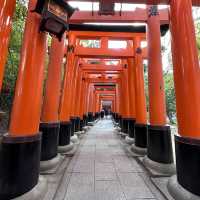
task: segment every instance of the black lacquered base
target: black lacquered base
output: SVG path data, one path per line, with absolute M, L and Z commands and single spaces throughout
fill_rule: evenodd
M 147 147 L 147 135 L 148 129 L 147 125 L 143 124 L 135 124 L 135 145 L 136 147 L 145 148 Z
M 29 191 L 37 185 L 39 176 L 40 166 L 41 139 L 41 134 L 37 134 L 37 135 L 25 137 L 11 137 L 7 135 L 3 136 L 2 145 L 0 152 L 0 199 L 5 200 L 9 200 L 24 194 Z
M 71 129 L 72 123 L 70 122 L 60 122 L 60 126 L 59 139 L 59 146 L 65 146 L 70 144 L 71 133 Z
M 83 116 L 83 126 L 87 126 L 87 122 L 88 124 L 87 119 L 87 115 L 85 113 Z
M 115 119 L 116 123 L 119 123 L 120 118 L 119 120 L 119 114 L 117 112 L 115 115 Z
M 148 126 L 147 145 L 147 154 L 148 158 L 155 162 L 167 164 L 173 163 L 173 156 L 172 149 L 171 134 L 170 127 L 168 126 L 154 126 L 150 125 Z
M 190 192 L 196 195 L 200 196 L 200 140 L 188 138 L 184 138 L 179 136 L 175 136 L 175 137 L 176 160 L 177 178 L 179 184 L 184 188 Z
M 130 118 L 122 118 L 122 132 L 128 134 L 129 132 L 129 126 Z
M 123 122 L 122 117 L 123 116 L 119 115 L 119 125 L 122 130 L 122 124 L 123 126 L 122 120 Z
M 74 136 L 74 134 L 76 131 L 75 132 L 76 124 L 76 117 L 70 117 L 71 125 L 71 136 Z
M 80 131 L 83 131 L 84 124 L 84 120 L 82 119 L 80 119 Z
M 128 126 L 128 133 L 130 138 L 134 138 L 135 136 L 135 121 L 137 120 L 133 119 L 129 119 Z
M 75 132 L 81 131 L 80 130 L 80 117 L 76 117 L 75 122 Z
M 103 119 L 105 114 L 104 111 L 101 111 L 100 114 L 101 119 Z
M 60 123 L 58 122 L 56 123 L 41 123 L 40 126 L 40 130 L 42 133 L 42 137 L 41 154 L 41 161 L 45 161 L 50 160 L 56 157 L 57 155 L 58 145 L 59 133 L 60 127 Z
M 88 112 L 88 122 L 93 122 L 94 121 L 94 117 L 92 112 Z
M 99 112 L 96 112 L 95 115 L 95 119 L 96 121 L 99 117 Z

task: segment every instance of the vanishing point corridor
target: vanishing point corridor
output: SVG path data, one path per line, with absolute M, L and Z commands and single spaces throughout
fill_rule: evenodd
M 57 191 L 52 199 L 52 195 L 53 187 L 58 187 L 54 185 L 52 179 L 51 179 L 50 183 L 52 187 L 49 187 L 50 192 L 47 193 L 45 200 L 49 199 L 62 200 L 60 199 L 71 200 L 144 200 L 153 200 L 157 199 L 160 200 L 164 199 L 154 187 L 150 181 L 147 173 L 143 167 L 138 163 L 136 159 L 128 155 L 124 148 L 124 144 L 117 134 L 115 133 L 113 124 L 111 119 L 103 119 L 93 126 L 82 139 L 76 152 L 72 160 L 68 162 L 67 169 L 65 165 L 65 171 L 60 183 Z M 54 176 L 58 178 L 58 175 Z

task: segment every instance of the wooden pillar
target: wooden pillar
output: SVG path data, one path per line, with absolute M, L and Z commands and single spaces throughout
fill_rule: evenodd
M 135 146 L 139 148 L 144 148 L 144 150 L 140 149 L 140 151 L 143 155 L 144 154 L 146 153 L 147 141 L 147 118 L 146 99 L 145 93 L 144 78 L 144 73 L 143 60 L 142 55 L 141 42 L 139 37 L 138 37 L 134 39 L 135 55 L 135 61 L 134 59 L 135 67 L 135 76 L 136 96 L 136 115 L 135 134 Z
M 169 187 L 170 192 L 174 198 L 185 199 L 191 199 L 200 198 L 195 195 L 200 196 L 199 186 L 200 182 L 200 177 L 199 170 L 200 164 L 199 160 L 200 150 L 200 106 L 199 102 L 200 96 L 200 92 L 199 88 L 200 82 L 200 70 L 197 49 L 194 24 L 192 14 L 192 4 L 191 0 L 179 1 L 181 0 L 171 0 L 170 5 L 170 25 L 172 37 L 172 46 L 173 60 L 174 78 L 176 98 L 177 117 L 178 127 L 178 135 L 175 136 L 176 156 L 176 161 L 177 177 L 172 178 L 169 183 Z
M 12 26 L 12 20 L 15 8 L 16 1 L 14 0 L 1 0 L 0 3 L 0 28 L 1 26 L 0 33 L 0 53 L 1 57 L 0 62 L 0 90 L 1 92 L 4 73 L 4 72 L 7 56 L 9 40 Z
M 65 145 L 67 149 L 67 146 L 71 144 L 70 143 L 70 138 L 73 133 L 71 133 L 72 127 L 72 125 L 70 119 L 72 91 L 72 81 L 74 69 L 74 58 L 75 60 L 74 50 L 76 42 L 76 38 L 74 34 L 70 31 L 68 34 L 68 38 L 67 57 L 67 62 L 66 62 L 64 78 L 63 82 L 61 99 L 60 104 L 59 115 L 60 125 L 59 142 L 60 150 L 58 151 L 65 151 Z
M 129 114 L 130 112 L 129 121 L 129 136 L 130 138 L 134 138 L 135 136 L 135 129 L 136 113 L 136 99 L 135 82 L 135 68 L 134 63 L 132 58 L 128 59 L 128 81 L 129 97 Z
M 92 82 L 89 87 L 88 103 L 88 118 L 89 122 L 92 122 L 93 120 L 93 113 L 94 115 L 93 110 L 94 94 L 94 85 Z
M 129 108 L 129 99 L 128 82 L 128 67 L 129 66 L 125 65 L 122 73 L 122 86 L 121 90 L 122 98 L 122 105 L 121 103 L 122 109 L 122 132 L 126 134 L 128 134 L 129 130 L 129 121 L 130 117 Z
M 9 131 L 3 138 L 1 146 L 0 175 L 1 184 L 0 185 L 0 199 L 11 199 L 20 196 L 33 188 L 37 185 L 39 176 L 40 155 L 41 137 L 39 133 L 40 113 L 41 109 L 44 69 L 44 65 L 46 49 L 46 34 L 39 32 L 39 28 L 41 17 L 31 11 L 35 8 L 36 2 L 35 0 L 30 0 L 28 7 L 28 15 L 26 21 L 21 52 L 20 62 L 13 104 L 10 121 Z
M 80 102 L 82 101 L 81 97 L 81 93 L 82 79 L 82 73 L 80 67 L 78 66 L 76 77 L 75 93 L 74 99 L 73 103 L 74 101 L 74 116 L 76 117 L 75 126 L 75 132 L 81 131 L 80 130 L 80 126 L 81 118 L 83 118 L 79 115 L 80 109 Z M 77 101 L 74 100 L 77 99 Z
M 88 112 L 87 108 L 88 102 L 88 93 L 89 83 L 87 78 L 85 76 L 84 78 L 83 82 L 84 80 L 84 84 L 83 95 L 84 93 L 83 102 L 83 112 L 84 124 L 86 127 L 88 120 Z
M 148 128 L 147 157 L 150 160 L 146 160 L 146 163 L 151 165 L 151 161 L 164 164 L 169 164 L 168 174 L 174 173 L 174 171 L 170 171 L 173 165 L 173 160 L 171 139 L 171 135 L 170 126 L 166 126 L 166 118 L 165 97 L 163 75 L 162 69 L 161 48 L 161 42 L 160 37 L 161 39 L 160 26 L 160 20 L 158 11 L 157 6 L 153 6 L 149 5 L 148 8 L 147 32 L 148 50 L 148 65 L 149 99 L 150 124 Z M 159 168 L 163 173 L 167 173 L 162 171 L 164 167 Z
M 58 145 L 59 133 L 60 125 L 58 113 L 59 109 L 61 85 L 61 77 L 63 60 L 65 47 L 65 35 L 60 43 L 56 38 L 52 38 L 48 68 L 48 74 L 46 82 L 45 93 L 41 117 L 40 130 L 43 134 L 42 135 L 41 158 L 41 170 L 46 170 L 55 167 L 60 160 L 55 157 L 57 157 Z M 44 161 L 50 161 L 48 160 L 56 161 L 54 165 L 50 164 Z
M 156 6 L 150 6 L 149 9 L 149 17 L 147 23 L 147 30 L 148 52 L 148 65 L 149 97 L 149 105 L 150 123 L 151 125 L 160 126 L 165 126 L 166 124 L 166 113 L 165 96 L 164 88 L 163 73 L 162 68 L 161 47 L 161 43 L 160 24 L 158 12 L 154 17 L 154 15 L 150 13 L 153 12 L 153 9 L 157 9 Z

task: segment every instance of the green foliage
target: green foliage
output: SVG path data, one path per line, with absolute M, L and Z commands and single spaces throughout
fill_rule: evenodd
M 175 96 L 174 81 L 173 77 L 173 73 L 169 72 L 168 72 L 164 74 L 165 89 L 166 103 L 166 107 L 167 115 L 169 119 L 170 123 L 174 124 L 175 122 L 176 124 L 176 109 Z
M 17 75 L 19 62 L 20 56 L 20 52 L 22 41 L 22 37 L 24 28 L 24 24 L 27 11 L 27 9 L 25 5 L 25 0 L 17 0 L 15 14 L 13 20 L 12 32 L 11 34 L 8 52 L 7 65 L 6 63 L 4 78 L 2 91 L 1 96 L 1 109 L 5 111 L 9 111 L 11 107 L 13 97 L 14 93 L 15 84 Z
M 80 44 L 84 47 L 91 48 L 99 48 L 100 46 L 100 41 L 98 40 L 80 40 Z

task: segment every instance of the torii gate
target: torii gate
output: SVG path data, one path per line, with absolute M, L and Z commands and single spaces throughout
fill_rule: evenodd
M 199 86 L 200 82 L 198 56 L 196 46 L 194 24 L 192 18 L 192 5 L 200 6 L 200 0 L 124 0 L 123 2 L 148 4 L 146 18 L 143 22 L 148 26 L 147 32 L 149 71 L 150 124 L 148 128 L 148 136 L 147 155 L 144 160 L 145 164 L 151 167 L 160 166 L 155 169 L 169 174 L 174 173 L 172 169 L 173 163 L 170 129 L 166 124 L 166 117 L 161 57 L 160 32 L 160 21 L 159 12 L 156 7 L 150 4 L 170 4 L 170 14 L 168 18 L 172 35 L 172 46 L 174 70 L 179 136 L 175 136 L 177 164 L 177 177 L 171 178 L 168 187 L 171 194 L 178 199 L 184 199 L 196 195 L 200 196 L 199 185 L 199 162 L 198 158 L 200 153 L 199 141 L 200 135 L 200 107 L 199 103 L 200 95 Z M 46 34 L 38 32 L 40 24 L 41 16 L 32 12 L 36 5 L 36 0 L 30 0 L 24 34 L 18 77 L 8 133 L 2 139 L 2 153 L 0 165 L 0 198 L 9 199 L 17 197 L 31 190 L 38 184 L 40 155 L 41 137 L 39 131 L 42 96 L 44 61 L 46 50 Z M 88 57 L 81 48 L 76 49 L 76 43 L 79 38 L 74 35 L 75 31 L 87 34 L 91 31 L 100 32 L 87 26 L 70 25 L 68 36 L 67 61 L 59 113 L 58 114 L 59 85 L 54 94 L 48 92 L 50 87 L 55 88 L 55 82 L 59 84 L 59 76 L 54 79 L 50 75 L 48 79 L 54 81 L 48 81 L 45 98 L 53 104 L 44 104 L 42 116 L 43 122 L 42 130 L 46 137 L 42 142 L 49 145 L 44 154 L 44 144 L 42 149 L 45 162 L 57 158 L 57 146 L 54 140 L 60 135 L 59 144 L 60 150 L 69 147 L 71 122 L 70 121 L 73 117 L 86 115 L 87 96 L 82 92 L 77 91 L 88 91 L 89 84 L 78 66 L 79 57 Z M 134 87 L 127 88 L 130 84 L 129 80 L 134 80 L 133 76 L 128 78 L 127 72 L 130 68 L 123 70 L 120 77 L 114 80 L 104 79 L 98 81 L 93 78 L 88 81 L 95 83 L 114 83 L 118 88 L 120 98 L 120 114 L 127 114 L 128 109 L 121 106 L 131 100 L 126 98 L 131 90 L 134 94 L 132 88 L 136 87 L 136 122 L 135 133 L 139 130 L 143 134 L 135 134 L 135 144 L 137 150 L 145 150 L 144 140 L 147 129 L 146 110 L 143 85 L 142 56 L 140 45 L 141 41 L 135 38 L 135 45 L 133 53 L 123 49 L 123 56 L 118 52 L 105 48 L 104 54 L 102 50 L 88 51 L 89 56 L 129 59 L 128 66 L 135 66 L 135 73 L 138 78 Z M 0 2 L 0 53 L 1 57 L 0 68 L 0 82 L 2 82 L 3 71 L 5 63 L 13 13 L 16 1 L 4 0 Z M 50 74 L 55 76 L 55 63 L 60 66 L 64 52 L 64 37 L 62 42 L 52 41 L 52 54 L 49 65 L 53 69 Z M 101 33 L 103 44 L 107 43 L 109 37 L 118 37 L 119 34 L 107 31 L 111 36 Z M 140 31 L 146 32 L 144 26 L 134 29 Z M 78 93 L 79 99 L 77 107 L 74 101 Z M 60 54 L 55 53 L 59 46 Z M 106 0 L 108 4 L 114 1 Z M 48 136 L 53 134 L 53 139 Z M 52 146 L 54 151 L 50 152 Z M 57 98 L 50 98 L 51 95 Z M 114 15 L 112 20 L 116 20 Z M 113 2 L 122 2 L 118 0 Z

